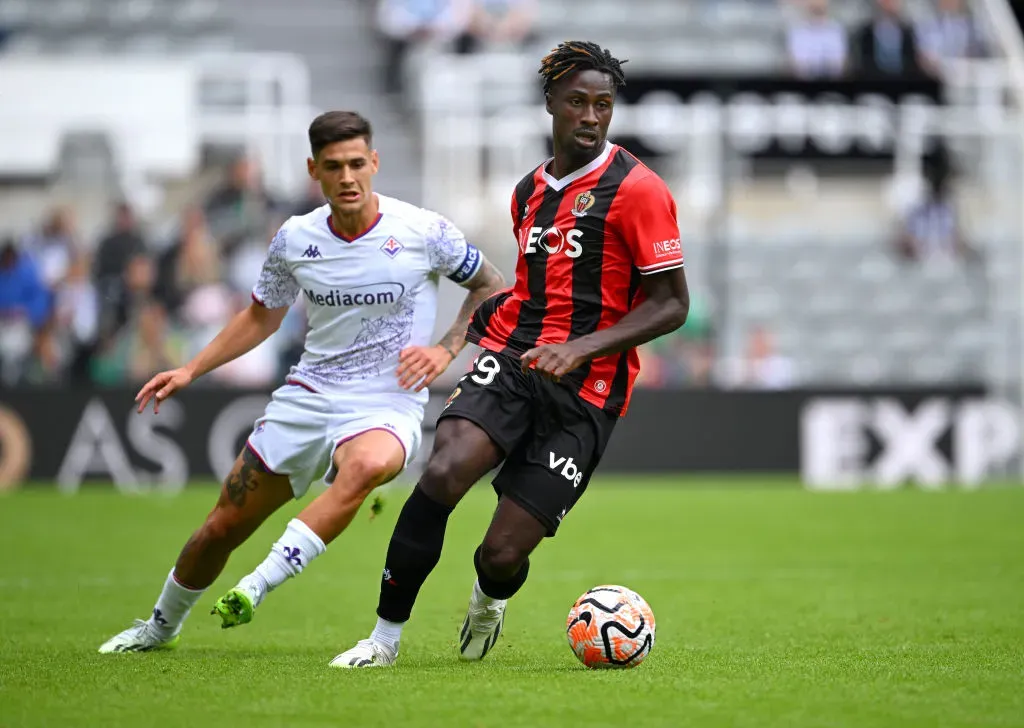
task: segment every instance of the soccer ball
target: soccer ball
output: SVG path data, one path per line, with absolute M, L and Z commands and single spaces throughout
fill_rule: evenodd
M 655 618 L 649 605 L 639 594 L 625 587 L 614 585 L 603 585 L 592 588 L 579 597 L 568 614 L 567 623 L 567 636 L 570 647 L 581 662 L 589 668 L 631 668 L 640 664 L 653 648 L 655 637 Z

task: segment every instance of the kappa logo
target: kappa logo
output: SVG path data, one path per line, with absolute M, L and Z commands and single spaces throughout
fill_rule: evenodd
M 573 483 L 574 488 L 578 488 L 582 478 L 582 470 L 576 465 L 571 457 L 567 459 L 565 457 L 557 456 L 552 450 L 549 454 L 549 468 Z
M 590 189 L 577 195 L 575 199 L 573 207 L 571 211 L 572 215 L 578 218 L 585 216 L 595 202 L 595 197 Z
M 389 237 L 380 247 L 380 250 L 393 259 L 404 249 L 403 245 L 393 237 Z
M 301 257 L 313 259 L 322 257 L 321 253 L 316 245 L 309 245 L 303 253 Z

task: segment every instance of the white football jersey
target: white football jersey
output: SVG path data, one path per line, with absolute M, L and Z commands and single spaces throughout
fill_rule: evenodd
M 333 231 L 328 205 L 286 221 L 271 242 L 259 279 L 252 292 L 255 302 L 271 308 L 290 306 L 300 294 L 304 296 L 309 325 L 302 357 L 287 378 L 316 392 L 331 394 L 406 393 L 424 403 L 428 392 L 413 393 L 399 387 L 396 373 L 400 351 L 406 347 L 430 345 L 436 317 L 438 283 L 440 275 L 462 284 L 474 276 L 482 264 L 482 255 L 450 221 L 437 213 L 379 194 L 379 215 L 371 228 L 352 240 Z

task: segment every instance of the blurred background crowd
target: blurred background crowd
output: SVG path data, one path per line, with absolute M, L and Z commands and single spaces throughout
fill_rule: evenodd
M 0 64 L 86 57 L 197 58 L 232 51 L 290 53 L 309 74 L 309 107 L 289 120 L 291 182 L 273 184 L 281 160 L 245 144 L 207 144 L 197 166 L 183 179 L 157 181 L 113 175 L 93 150 L 114 146 L 64 145 L 54 168 L 36 177 L 0 166 L 8 203 L 0 205 L 0 353 L 3 385 L 133 385 L 190 359 L 238 311 L 246 305 L 270 237 L 284 219 L 323 204 L 318 189 L 303 182 L 302 135 L 315 110 L 357 108 L 374 121 L 383 163 L 377 190 L 436 207 L 459 223 L 510 274 L 516 250 L 505 211 L 511 184 L 481 165 L 496 189 L 493 199 L 431 199 L 450 171 L 430 163 L 431 127 L 421 117 L 437 115 L 435 86 L 443 81 L 463 102 L 472 84 L 437 70 L 498 63 L 527 91 L 522 107 L 537 108 L 535 70 L 542 53 L 567 36 L 587 36 L 628 60 L 627 74 L 673 73 L 689 78 L 762 77 L 820 84 L 861 82 L 889 89 L 924 81 L 981 94 L 983 84 L 962 80 L 963 61 L 984 64 L 1003 55 L 990 23 L 965 0 L 633 0 L 439 0 L 165 1 L 159 0 L 0 0 Z M 865 174 L 808 167 L 803 161 L 763 175 L 726 153 L 720 161 L 726 194 L 699 192 L 688 173 L 695 160 L 655 154 L 650 162 L 670 183 L 680 199 L 682 236 L 691 272 L 692 310 L 685 328 L 644 348 L 641 385 L 655 387 L 746 387 L 776 389 L 825 382 L 975 379 L 988 377 L 993 348 L 1016 319 L 1000 319 L 992 304 L 1004 267 L 1020 285 L 1013 256 L 1020 243 L 1018 222 L 1001 211 L 1021 206 L 1019 180 L 1006 205 L 991 195 L 1005 171 L 992 156 L 1019 167 L 1017 141 L 1002 140 L 995 153 L 972 137 L 945 143 L 902 177 L 890 167 Z M 268 387 L 279 381 L 301 352 L 305 323 L 300 298 L 278 334 L 251 354 L 210 376 L 219 385 Z M 442 322 L 457 307 L 459 292 L 448 288 Z M 503 115 L 499 108 L 475 113 L 497 125 Z M 32 103 L 0 94 L 0 106 Z M 971 204 L 978 212 L 973 226 L 962 219 Z M 538 156 L 519 165 L 520 176 L 544 157 Z M 1012 103 L 1000 90 L 995 105 Z

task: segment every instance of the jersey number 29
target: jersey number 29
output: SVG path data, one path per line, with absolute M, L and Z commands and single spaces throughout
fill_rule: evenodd
M 474 371 L 466 375 L 462 379 L 469 377 L 476 383 L 485 386 L 493 382 L 495 378 L 500 372 L 500 365 L 497 359 L 493 355 L 485 354 L 476 358 L 474 362 Z

